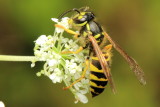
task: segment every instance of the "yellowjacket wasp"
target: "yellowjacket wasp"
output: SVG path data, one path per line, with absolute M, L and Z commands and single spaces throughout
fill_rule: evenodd
M 79 28 L 79 33 L 74 32 L 73 30 L 67 29 L 61 25 L 56 24 L 55 26 L 63 29 L 67 32 L 76 35 L 74 36 L 79 38 L 77 39 L 80 39 L 81 46 L 83 46 L 76 52 L 72 52 L 75 53 L 76 53 L 82 50 L 83 49 L 89 48 L 89 56 L 90 54 L 89 61 L 87 58 L 86 63 L 86 67 L 82 75 L 78 80 L 74 82 L 69 86 L 64 89 L 67 89 L 71 87 L 76 83 L 80 81 L 84 78 L 85 73 L 87 70 L 89 66 L 90 68 L 90 89 L 92 96 L 93 97 L 98 95 L 103 92 L 104 89 L 108 82 L 109 82 L 111 88 L 114 93 L 116 92 L 114 83 L 113 82 L 110 70 L 110 63 L 111 57 L 112 55 L 110 51 L 113 46 L 121 55 L 122 55 L 129 65 L 132 70 L 133 71 L 140 82 L 141 84 L 145 85 L 146 83 L 144 76 L 144 73 L 140 67 L 135 60 L 128 55 L 115 41 L 111 38 L 95 20 L 95 16 L 91 11 L 90 12 L 88 7 L 83 7 L 79 9 L 77 9 L 75 8 L 67 11 L 60 15 L 59 19 L 60 19 L 65 15 L 68 13 L 73 12 L 77 13 L 69 19 L 69 24 L 74 28 Z M 111 44 L 106 45 L 107 43 L 106 44 L 107 39 Z

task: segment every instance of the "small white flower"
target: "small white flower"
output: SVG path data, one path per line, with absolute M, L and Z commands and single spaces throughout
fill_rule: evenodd
M 61 72 L 57 67 L 54 71 L 49 77 L 53 82 L 53 83 L 57 83 L 57 82 L 61 83 L 63 78 L 62 72 Z
M 54 59 L 50 60 L 49 59 L 48 64 L 49 66 L 53 66 L 58 62 Z
M 80 93 L 76 93 L 76 99 L 81 102 L 83 103 L 87 103 L 88 101 L 87 97 L 84 95 Z M 75 103 L 77 103 L 76 101 Z
M 87 88 L 79 91 L 81 94 L 85 94 L 88 93 L 88 89 Z
M 32 69 L 35 65 L 35 62 L 32 62 L 31 67 Z
M 58 19 L 56 18 L 51 18 L 51 20 L 57 23 L 58 23 Z
M 88 84 L 89 82 L 89 80 L 87 79 L 83 79 L 81 80 L 83 84 Z
M 62 21 L 59 23 L 62 25 L 66 28 L 68 29 L 69 27 L 69 23 L 68 22 L 69 18 L 67 17 L 62 18 Z
M 36 44 L 41 45 L 43 45 L 47 40 L 47 39 L 46 35 L 42 35 L 36 40 Z
M 0 107 L 5 107 L 4 103 L 1 101 L 0 102 Z
M 74 76 L 74 77 L 76 80 L 80 78 L 81 76 L 81 74 L 80 73 L 76 73 Z
M 68 38 L 64 38 L 62 42 L 65 44 L 65 43 L 69 41 L 69 39 Z
M 62 18 L 62 21 L 59 22 L 59 20 L 55 18 L 52 18 L 50 19 L 58 24 L 64 26 L 67 30 L 69 28 L 68 19 L 70 18 L 67 17 Z M 57 33 L 60 33 L 64 31 L 64 29 L 58 28 L 55 29 Z
M 74 86 L 76 90 L 80 90 L 80 87 L 82 87 L 82 83 L 80 82 L 79 82 L 74 85 Z

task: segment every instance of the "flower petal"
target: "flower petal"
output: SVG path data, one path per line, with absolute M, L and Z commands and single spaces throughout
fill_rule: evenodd
M 84 95 L 80 93 L 76 93 L 77 96 L 79 101 L 83 103 L 87 103 L 88 101 L 87 97 Z

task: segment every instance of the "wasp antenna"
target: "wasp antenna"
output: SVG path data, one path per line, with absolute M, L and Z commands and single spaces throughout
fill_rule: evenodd
M 77 8 L 73 8 L 73 11 L 75 11 L 80 14 L 80 12 Z
M 84 8 L 84 12 L 85 11 L 89 10 L 89 6 L 87 6 Z
M 70 12 L 74 10 L 71 10 L 73 9 L 69 10 L 61 14 L 58 18 L 59 19 L 60 19 L 65 15 Z
M 68 13 L 72 12 L 73 11 L 77 11 L 75 12 L 80 13 L 80 11 L 78 9 L 74 8 L 72 9 L 67 11 L 61 14 L 58 18 L 59 19 L 60 19 L 65 15 Z
M 86 12 L 86 11 L 90 9 L 88 8 L 90 7 L 86 6 L 81 8 L 78 10 Z

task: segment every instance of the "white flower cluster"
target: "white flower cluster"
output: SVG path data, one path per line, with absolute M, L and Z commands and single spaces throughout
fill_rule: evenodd
M 42 73 L 43 74 L 49 77 L 53 82 L 54 83 L 61 83 L 62 81 L 68 86 L 81 77 L 83 71 L 85 67 L 86 52 L 83 50 L 80 52 L 76 54 L 70 53 L 64 53 L 62 52 L 71 51 L 75 51 L 79 49 L 81 47 L 76 43 L 78 42 L 71 39 L 65 38 L 63 36 L 64 29 L 56 28 L 53 36 L 49 35 L 50 36 L 42 35 L 35 41 L 35 44 L 34 53 L 37 59 L 37 60 L 44 61 L 45 61 L 43 69 L 39 72 L 37 74 L 39 77 Z M 69 88 L 74 95 L 75 95 L 76 101 L 80 101 L 83 103 L 87 103 L 88 101 L 87 97 L 84 95 L 89 92 L 89 78 L 88 80 L 89 73 L 87 72 L 84 78 L 79 82 L 75 84 L 74 85 L 73 87 Z M 53 21 L 67 28 L 69 28 L 68 22 L 68 18 L 62 18 L 62 22 L 58 22 L 58 19 L 52 18 Z M 30 65 L 33 67 L 34 65 L 35 64 Z

